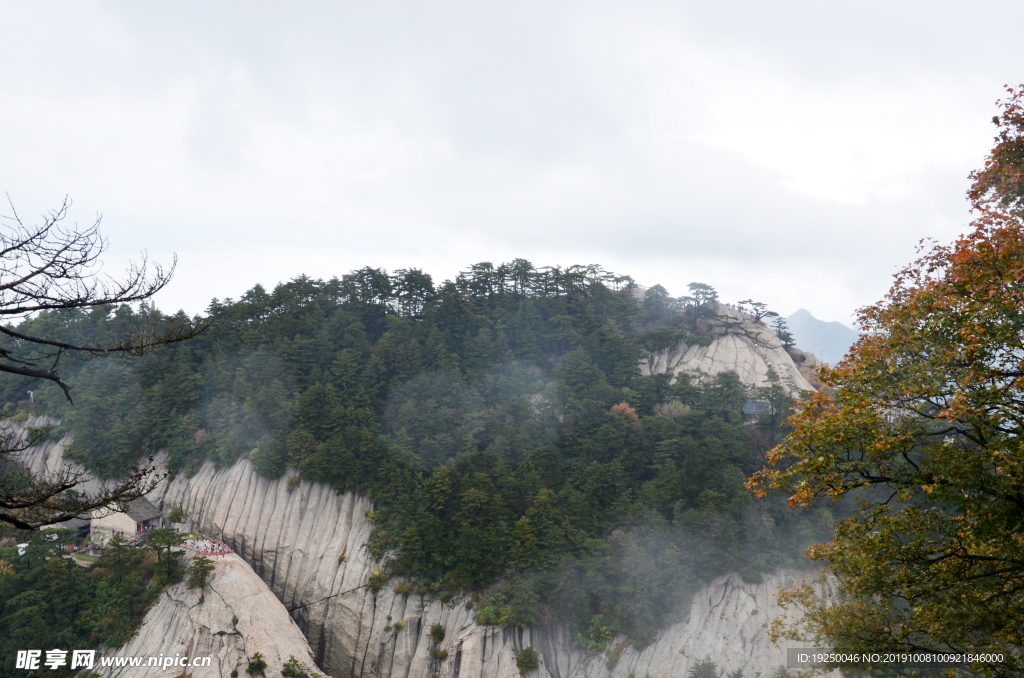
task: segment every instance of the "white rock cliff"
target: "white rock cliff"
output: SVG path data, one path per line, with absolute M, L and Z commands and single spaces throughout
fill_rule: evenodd
M 686 373 L 696 380 L 705 379 L 722 372 L 733 372 L 745 386 L 766 386 L 768 369 L 773 369 L 779 375 L 781 383 L 794 395 L 802 391 L 815 391 L 815 388 L 794 362 L 793 358 L 772 330 L 756 322 L 748 315 L 718 304 L 716 312 L 717 318 L 708 323 L 712 340 L 708 345 L 680 343 L 667 349 L 650 354 L 641 363 L 641 373 L 645 375 L 668 373 L 676 375 Z
M 114 657 L 143 656 L 143 665 L 139 667 L 102 668 L 98 671 L 103 678 L 150 678 L 185 675 L 195 678 L 230 678 L 231 673 L 245 677 L 249 662 L 258 652 L 267 664 L 266 676 L 278 676 L 282 665 L 293 657 L 310 670 L 323 674 L 316 666 L 308 643 L 284 607 L 247 563 L 235 554 L 214 557 L 215 567 L 203 589 L 189 589 L 183 581 L 166 590 L 147 614 L 141 627 L 125 646 L 108 655 Z M 168 658 L 211 659 L 209 666 L 190 667 L 148 666 L 149 658 L 155 657 L 162 661 L 161 655 Z
M 413 678 L 440 676 L 471 678 L 518 676 L 514 654 L 532 645 L 542 657 L 539 678 L 610 678 L 680 676 L 705 655 L 730 672 L 739 669 L 750 678 L 768 674 L 785 662 L 785 651 L 772 645 L 766 633 L 770 622 L 784 613 L 774 604 L 774 593 L 812 574 L 780 571 L 759 584 L 746 584 L 735 575 L 718 578 L 695 597 L 687 617 L 665 629 L 657 641 L 641 651 L 627 646 L 613 668 L 605 655 L 589 656 L 574 650 L 565 629 L 558 625 L 519 629 L 477 626 L 464 598 L 445 603 L 429 596 L 395 594 L 392 580 L 374 598 L 365 587 L 376 563 L 364 548 L 373 526 L 365 517 L 371 506 L 366 498 L 353 493 L 339 494 L 326 485 L 304 481 L 291 492 L 284 478 L 272 481 L 259 476 L 246 459 L 220 471 L 206 463 L 194 477 L 177 476 L 152 497 L 165 511 L 178 504 L 198 529 L 228 543 L 251 564 L 292 615 L 311 643 L 317 664 L 335 676 Z M 443 662 L 433 658 L 429 629 L 435 623 L 446 628 L 445 640 L 436 648 L 449 652 Z

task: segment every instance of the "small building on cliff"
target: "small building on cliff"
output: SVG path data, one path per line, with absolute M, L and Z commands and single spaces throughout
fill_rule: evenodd
M 137 539 L 148 530 L 161 527 L 163 523 L 163 514 L 143 496 L 129 503 L 124 512 L 112 507 L 93 511 L 91 515 L 91 535 L 94 541 L 108 543 L 114 534 L 119 534 L 128 541 L 133 541 Z

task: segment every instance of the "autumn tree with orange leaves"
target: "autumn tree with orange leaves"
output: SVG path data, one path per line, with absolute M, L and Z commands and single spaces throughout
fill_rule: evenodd
M 969 232 L 950 245 L 923 243 L 921 257 L 899 273 L 886 299 L 859 312 L 866 331 L 844 362 L 820 375 L 825 388 L 798 404 L 790 421 L 794 432 L 769 454 L 769 465 L 749 480 L 749 486 L 762 495 L 770 489 L 784 490 L 796 507 L 828 499 L 855 502 L 856 510 L 838 523 L 832 541 L 811 547 L 809 556 L 825 562 L 838 583 L 836 595 L 822 596 L 806 585 L 780 594 L 780 603 L 801 607 L 808 613 L 797 627 L 774 627 L 774 637 L 823 642 L 843 651 L 1002 652 L 1002 663 L 970 665 L 976 673 L 1017 676 L 1024 665 L 1024 88 L 1008 88 L 1009 97 L 999 103 L 996 144 L 982 169 L 970 175 L 974 182 L 969 194 L 976 217 Z

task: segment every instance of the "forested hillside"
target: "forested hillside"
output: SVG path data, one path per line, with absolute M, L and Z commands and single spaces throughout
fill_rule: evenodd
M 708 383 L 669 383 L 668 375 L 640 376 L 636 365 L 643 351 L 659 349 L 681 339 L 702 342 L 702 318 L 714 313 L 714 292 L 705 286 L 679 304 L 657 286 L 639 304 L 632 281 L 592 267 L 541 270 L 519 260 L 499 267 L 481 264 L 437 287 L 424 272 L 364 269 L 327 282 L 301 277 L 269 292 L 257 285 L 238 300 L 213 301 L 207 309 L 212 326 L 195 339 L 134 359 L 108 359 L 64 365 L 75 401 L 71 407 L 53 385 L 2 380 L 0 397 L 23 412 L 56 414 L 73 439 L 69 454 L 100 474 L 116 475 L 148 453 L 167 450 L 171 471 L 190 474 L 208 459 L 225 466 L 247 455 L 261 473 L 274 478 L 296 467 L 300 477 L 367 492 L 376 504 L 371 552 L 390 559 L 371 586 L 404 586 L 445 596 L 464 588 L 478 590 L 478 619 L 505 626 L 561 619 L 575 625 L 580 643 L 601 647 L 620 628 L 642 646 L 686 602 L 695 585 L 726 571 L 740 571 L 750 580 L 776 568 L 801 564 L 803 544 L 828 539 L 832 518 L 826 510 L 791 511 L 782 497 L 751 498 L 743 481 L 764 463 L 740 412 L 751 394 L 729 374 Z M 120 336 L 135 326 L 161 326 L 171 320 L 157 311 L 123 308 L 43 314 L 24 323 L 29 333 L 86 344 Z M 5 346 L 16 353 L 26 349 L 8 339 Z
M 116 647 L 128 641 L 142 622 L 147 611 L 163 590 L 182 577 L 173 560 L 152 551 L 127 548 L 118 540 L 105 556 L 86 569 L 61 556 L 64 545 L 73 543 L 77 537 L 71 529 L 57 532 L 39 530 L 26 537 L 25 549 L 20 553 L 9 537 L 0 541 L 0 673 L 5 676 L 26 675 L 24 670 L 14 668 L 18 650 L 47 648 L 84 649 L 101 645 Z M 66 666 L 46 673 L 61 678 L 81 673 Z

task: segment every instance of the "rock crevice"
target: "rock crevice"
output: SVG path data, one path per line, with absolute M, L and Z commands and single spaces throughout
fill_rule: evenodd
M 365 516 L 372 506 L 367 497 L 307 481 L 290 490 L 286 477 L 272 480 L 259 476 L 247 458 L 220 470 L 208 462 L 193 476 L 178 475 L 162 482 L 149 498 L 166 513 L 180 505 L 195 529 L 230 544 L 237 554 L 221 558 L 210 585 L 224 598 L 197 606 L 199 593 L 174 587 L 160 599 L 124 652 L 153 655 L 185 652 L 218 656 L 216 672 L 192 674 L 227 677 L 236 664 L 259 650 L 268 658 L 304 657 L 337 678 L 517 678 L 516 653 L 531 645 L 542 658 L 537 678 L 634 678 L 685 675 L 693 664 L 708 655 L 725 671 L 741 670 L 747 676 L 767 675 L 785 662 L 784 649 L 773 646 L 766 633 L 772 619 L 793 619 L 775 604 L 774 593 L 812 576 L 808 572 L 784 571 L 771 574 L 758 584 L 745 583 L 736 575 L 721 576 L 695 595 L 690 607 L 649 646 L 638 650 L 619 636 L 611 646 L 626 644 L 612 667 L 605 654 L 589 655 L 577 650 L 566 628 L 556 624 L 518 629 L 479 627 L 465 597 L 444 602 L 433 597 L 395 593 L 392 582 L 373 597 L 366 585 L 376 563 L 365 548 L 374 526 Z M 27 450 L 21 457 L 32 469 L 57 468 L 62 462 L 63 442 Z M 446 628 L 445 640 L 435 648 L 449 653 L 442 662 L 434 658 L 428 633 L 434 623 Z M 240 620 L 236 626 L 225 622 L 234 615 Z M 816 577 L 818 587 L 831 586 Z
M 269 665 L 267 675 L 278 675 L 283 664 L 293 657 L 313 671 L 323 673 L 317 666 L 307 641 L 284 607 L 247 563 L 235 554 L 217 557 L 206 587 L 200 590 L 188 588 L 185 583 L 176 584 L 165 591 L 147 614 L 141 627 L 126 645 L 110 654 L 116 657 L 143 657 L 140 667 L 96 667 L 103 678 L 137 677 L 145 678 L 183 674 L 198 678 L 229 678 L 234 670 L 242 676 L 257 651 Z M 210 666 L 180 667 L 147 666 L 150 657 L 162 658 L 167 657 L 195 659 L 210 657 Z
M 525 647 L 534 646 L 542 660 L 538 678 L 617 678 L 682 675 L 707 654 L 723 669 L 766 675 L 785 662 L 784 651 L 771 644 L 766 631 L 770 621 L 785 614 L 774 603 L 774 593 L 811 575 L 805 572 L 777 572 L 758 584 L 744 583 L 736 574 L 718 578 L 695 596 L 689 612 L 664 630 L 656 642 L 640 651 L 627 644 L 613 668 L 604 654 L 590 656 L 575 649 L 566 629 L 558 624 L 512 630 L 478 626 L 466 599 L 456 598 L 446 603 L 429 596 L 403 595 L 393 592 L 394 580 L 374 597 L 366 585 L 376 563 L 365 548 L 373 527 L 365 514 L 373 507 L 365 497 L 351 492 L 340 494 L 325 484 L 303 481 L 299 487 L 289 492 L 285 477 L 273 481 L 260 477 L 247 459 L 221 470 L 208 463 L 193 477 L 178 476 L 163 485 L 152 499 L 166 511 L 179 504 L 197 529 L 223 540 L 248 560 L 288 610 L 314 649 L 314 660 L 332 675 L 350 677 L 432 678 L 441 676 L 514 678 L 519 675 L 514 656 Z M 439 623 L 446 629 L 445 639 L 436 649 L 448 651 L 447 659 L 438 662 L 430 653 L 429 627 Z M 627 641 L 620 637 L 611 646 Z

